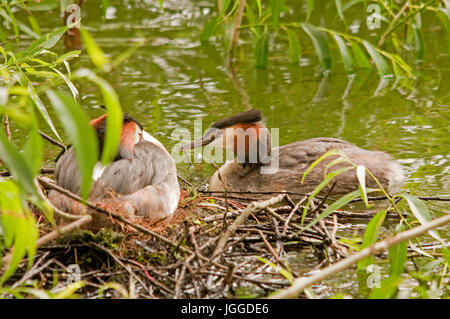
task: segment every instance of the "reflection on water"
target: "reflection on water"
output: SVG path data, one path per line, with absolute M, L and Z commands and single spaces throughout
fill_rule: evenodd
M 144 45 L 119 68 L 107 76 L 118 92 L 125 110 L 133 114 L 158 138 L 169 148 L 178 142 L 171 139 L 171 132 L 177 127 L 185 127 L 192 131 L 194 119 L 203 118 L 205 128 L 217 119 L 251 108 L 262 109 L 268 127 L 280 127 L 280 144 L 321 136 L 331 136 L 346 139 L 362 147 L 389 152 L 404 164 L 410 177 L 405 188 L 415 193 L 426 194 L 447 193 L 449 185 L 449 85 L 447 81 L 449 63 L 446 56 L 435 56 L 429 51 L 426 65 L 421 66 L 420 75 L 412 91 L 403 89 L 392 90 L 392 83 L 380 82 L 375 72 L 362 71 L 350 80 L 337 62 L 331 75 L 322 78 L 314 56 L 307 52 L 302 58 L 301 67 L 288 64 L 287 46 L 282 37 L 272 47 L 270 65 L 266 71 L 253 68 L 251 44 L 242 43 L 244 60 L 232 69 L 226 68 L 223 49 L 220 43 L 202 44 L 198 41 L 202 26 L 215 8 L 212 2 L 164 1 L 164 11 L 160 11 L 158 1 L 125 2 L 111 1 L 106 19 L 102 17 L 102 9 L 95 3 L 85 3 L 82 20 L 104 50 L 113 57 L 138 41 Z M 205 182 L 214 169 L 210 166 L 200 167 L 194 170 L 181 166 L 181 174 Z M 100 104 L 98 92 L 83 86 L 83 103 L 95 116 L 100 110 L 91 107 Z M 438 45 L 439 37 L 427 37 L 427 48 L 435 48 L 442 52 Z M 85 54 L 80 60 L 72 64 L 72 68 L 90 64 Z M 303 46 L 311 45 L 306 40 Z
M 164 11 L 160 10 L 158 1 L 109 1 L 106 20 L 97 2 L 84 2 L 82 22 L 109 56 L 114 57 L 139 41 L 144 44 L 123 65 L 105 76 L 119 93 L 124 110 L 134 115 L 150 132 L 170 149 L 177 141 L 170 137 L 175 128 L 186 127 L 192 132 L 194 120 L 201 118 L 205 128 L 218 119 L 252 108 L 262 109 L 268 127 L 280 127 L 280 144 L 320 136 L 341 138 L 352 142 L 363 148 L 386 151 L 400 160 L 407 170 L 409 178 L 405 188 L 414 194 L 449 194 L 449 147 L 450 143 L 449 124 L 450 85 L 448 81 L 450 63 L 448 56 L 433 52 L 446 52 L 440 36 L 426 37 L 426 63 L 418 66 L 419 77 L 413 84 L 413 90 L 392 89 L 393 83 L 379 81 L 375 71 L 359 71 L 355 78 L 348 78 L 339 62 L 335 63 L 332 74 L 322 77 L 310 42 L 303 38 L 304 53 L 299 66 L 291 65 L 288 60 L 287 40 L 280 36 L 271 47 L 271 58 L 267 71 L 253 68 L 252 40 L 242 42 L 240 55 L 244 57 L 231 70 L 225 66 L 226 58 L 220 41 L 202 45 L 198 39 L 204 23 L 215 9 L 215 1 L 164 1 Z M 214 170 L 210 164 L 197 164 L 192 168 L 185 164 L 179 164 L 180 174 L 198 185 L 207 181 Z M 80 87 L 81 101 L 93 118 L 103 112 L 98 107 L 102 100 L 97 89 L 86 83 Z M 72 62 L 72 69 L 91 64 L 84 52 L 80 60 Z M 294 8 L 288 15 L 287 19 L 293 19 L 305 9 L 299 4 L 292 4 Z M 61 22 L 60 18 L 49 14 L 48 29 Z M 326 18 L 334 20 L 335 16 L 323 17 L 316 12 L 311 18 L 315 24 Z M 357 25 L 360 18 L 356 17 L 348 24 Z M 250 39 L 244 30 L 243 39 Z

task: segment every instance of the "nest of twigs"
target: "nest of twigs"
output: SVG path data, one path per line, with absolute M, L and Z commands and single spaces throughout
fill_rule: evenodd
M 247 197 L 218 194 L 199 193 L 194 189 L 183 190 L 179 207 L 172 218 L 148 224 L 143 220 L 129 220 L 119 214 L 91 205 L 93 209 L 106 216 L 113 222 L 115 227 L 101 230 L 97 232 L 85 231 L 74 232 L 78 227 L 62 229 L 55 236 L 49 237 L 56 232 L 44 219 L 40 218 L 41 239 L 34 266 L 27 270 L 25 263 L 9 281 L 12 286 L 17 286 L 30 279 L 37 280 L 38 286 L 56 293 L 75 280 L 81 280 L 86 284 L 76 292 L 84 298 L 98 298 L 100 289 L 103 297 L 121 298 L 125 295 L 124 291 L 136 298 L 212 298 L 263 297 L 276 290 L 290 285 L 290 275 L 295 277 L 300 275 L 291 269 L 285 261 L 290 249 L 297 251 L 305 246 L 313 250 L 319 267 L 329 261 L 334 261 L 348 255 L 348 247 L 339 240 L 339 229 L 346 226 L 339 222 L 344 218 L 371 218 L 373 213 L 357 213 L 338 211 L 305 231 L 300 224 L 307 195 L 294 202 L 288 194 L 274 194 L 267 199 L 258 201 L 249 201 Z M 312 221 L 327 206 L 324 198 L 312 200 L 304 222 Z M 118 286 L 107 286 L 110 282 L 118 283 L 125 289 L 110 289 Z M 44 188 L 55 187 L 48 183 L 42 182 Z

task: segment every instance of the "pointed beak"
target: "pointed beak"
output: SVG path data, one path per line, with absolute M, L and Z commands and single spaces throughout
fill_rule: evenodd
M 181 150 L 187 150 L 202 146 L 206 145 L 212 142 L 214 139 L 210 137 L 208 138 L 202 137 L 187 144 L 182 146 L 180 149 Z
M 182 147 L 179 149 L 183 151 L 206 145 L 212 142 L 216 139 L 218 131 L 219 132 L 220 132 L 218 129 L 214 128 L 209 128 L 202 137 L 182 146 Z

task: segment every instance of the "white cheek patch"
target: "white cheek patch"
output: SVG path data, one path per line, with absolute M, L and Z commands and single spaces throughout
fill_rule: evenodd
M 141 141 L 142 137 L 142 131 L 138 126 L 136 130 L 135 129 L 134 144 L 140 143 L 139 142 Z
M 92 179 L 95 181 L 99 179 L 102 175 L 106 167 L 101 162 L 97 162 L 95 166 L 94 167 L 92 174 Z

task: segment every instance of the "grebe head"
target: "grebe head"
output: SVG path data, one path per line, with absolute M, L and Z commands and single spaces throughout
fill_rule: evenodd
M 138 143 L 143 140 L 143 128 L 141 124 L 134 118 L 130 115 L 124 112 L 123 117 L 122 131 L 121 133 L 120 144 L 117 156 L 119 158 L 130 158 L 133 154 L 134 146 Z M 106 123 L 107 113 L 95 119 L 91 120 L 89 124 L 95 129 L 98 138 L 100 155 L 103 149 L 105 135 L 106 129 Z
M 217 121 L 211 125 L 200 139 L 195 140 L 181 148 L 183 150 L 191 149 L 196 147 L 203 146 L 210 144 L 213 146 L 220 147 L 234 151 L 239 163 L 247 164 L 254 163 L 260 163 L 262 158 L 270 155 L 271 149 L 271 136 L 262 119 L 261 110 L 251 110 L 243 112 L 221 120 Z

